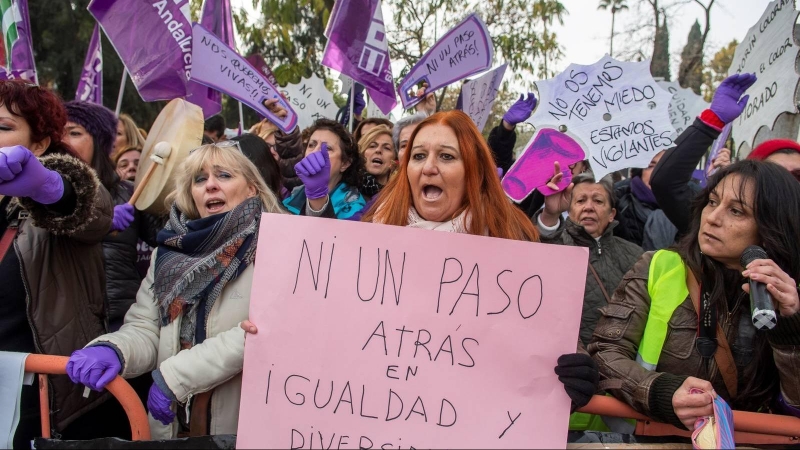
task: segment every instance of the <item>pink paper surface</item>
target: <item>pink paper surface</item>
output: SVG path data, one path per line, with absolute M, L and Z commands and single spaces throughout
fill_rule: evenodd
M 582 306 L 588 253 L 585 248 L 550 245 L 345 221 L 285 215 L 263 214 L 249 315 L 260 331 L 247 336 L 237 448 L 377 448 L 565 448 L 570 401 L 553 370 L 559 355 L 575 352 Z

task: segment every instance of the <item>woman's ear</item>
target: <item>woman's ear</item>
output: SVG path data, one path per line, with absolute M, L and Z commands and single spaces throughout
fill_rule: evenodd
M 48 149 L 51 142 L 51 137 L 47 137 L 36 143 L 32 143 L 29 149 L 34 155 L 38 157 L 42 156 L 47 149 Z
M 612 208 L 609 215 L 609 222 L 613 221 L 615 217 L 616 213 L 617 212 L 615 208 Z
M 251 184 L 251 185 L 248 186 L 248 198 L 251 198 L 256 196 L 257 194 L 257 190 L 255 186 Z

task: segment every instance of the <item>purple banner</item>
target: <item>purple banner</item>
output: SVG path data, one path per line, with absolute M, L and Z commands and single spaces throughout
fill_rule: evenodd
M 260 54 L 253 54 L 245 58 L 250 64 L 261 72 L 272 84 L 277 86 L 279 84 L 276 79 L 274 74 L 264 59 Z
M 100 105 L 102 105 L 102 53 L 100 29 L 98 25 L 95 26 L 84 63 L 82 72 L 76 93 L 76 100 L 90 102 Z
M 365 86 L 371 98 L 384 114 L 388 114 L 397 104 L 393 83 L 387 37 L 385 33 L 380 0 L 336 0 L 325 34 L 328 38 L 322 61 L 323 65 L 346 75 Z
M 452 29 L 430 48 L 399 84 L 398 91 L 404 108 L 409 109 L 421 101 L 411 90 L 420 83 L 427 83 L 426 94 L 434 91 L 473 74 L 481 72 L 491 67 L 493 56 L 493 51 L 491 38 L 484 23 L 474 12 Z
M 267 80 L 260 71 L 250 64 L 234 50 L 228 46 L 212 33 L 199 24 L 195 23 L 192 28 L 194 39 L 192 46 L 192 57 L 194 64 L 191 74 L 192 80 L 222 92 L 249 106 L 275 124 L 286 133 L 290 132 L 297 126 L 298 116 L 288 103 L 280 94 L 278 88 Z M 287 116 L 283 118 L 278 117 L 265 105 L 266 100 L 277 99 L 279 104 L 287 111 Z
M 33 54 L 27 0 L 12 0 L 8 6 L 2 8 L 4 37 L 7 67 L 0 69 L 0 79 L 24 79 L 39 84 Z M 9 42 L 9 37 L 16 35 L 14 40 Z
M 187 96 L 186 84 L 192 69 L 192 33 L 189 15 L 189 0 L 92 0 L 88 7 L 89 12 L 93 15 L 114 47 L 128 71 L 135 86 L 144 101 L 168 100 Z
M 213 33 L 229 46 L 236 49 L 235 39 L 232 22 L 231 9 L 229 0 L 204 0 L 200 24 Z M 221 104 L 222 96 L 220 92 L 190 80 L 187 84 L 187 93 L 186 100 L 201 107 L 206 119 L 220 112 L 222 108 Z

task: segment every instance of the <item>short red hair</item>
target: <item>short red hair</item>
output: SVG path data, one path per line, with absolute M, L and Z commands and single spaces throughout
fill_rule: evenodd
M 456 216 L 466 211 L 469 216 L 467 233 L 514 240 L 539 241 L 539 235 L 531 220 L 521 211 L 511 203 L 503 191 L 492 154 L 487 144 L 470 117 L 461 111 L 455 110 L 435 113 L 420 123 L 410 137 L 409 144 L 413 143 L 420 130 L 428 125 L 439 124 L 450 127 L 456 135 L 465 170 L 464 178 L 466 199 L 464 205 L 456 211 Z M 403 226 L 408 225 L 408 211 L 413 204 L 407 169 L 412 151 L 405 151 L 397 174 L 382 191 L 378 199 L 362 220 L 392 225 Z
M 23 80 L 5 80 L 0 82 L 0 105 L 6 106 L 10 113 L 24 119 L 29 126 L 32 142 L 36 143 L 50 137 L 50 144 L 45 153 L 66 153 L 76 156 L 73 150 L 66 143 L 62 142 L 62 138 L 67 120 L 67 115 L 65 107 L 61 99 L 51 91 Z

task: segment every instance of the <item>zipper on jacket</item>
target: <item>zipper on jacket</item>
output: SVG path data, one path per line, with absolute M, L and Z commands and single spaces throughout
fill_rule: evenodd
M 602 253 L 602 246 L 599 240 L 597 240 L 596 243 L 597 243 L 598 255 L 601 255 Z

